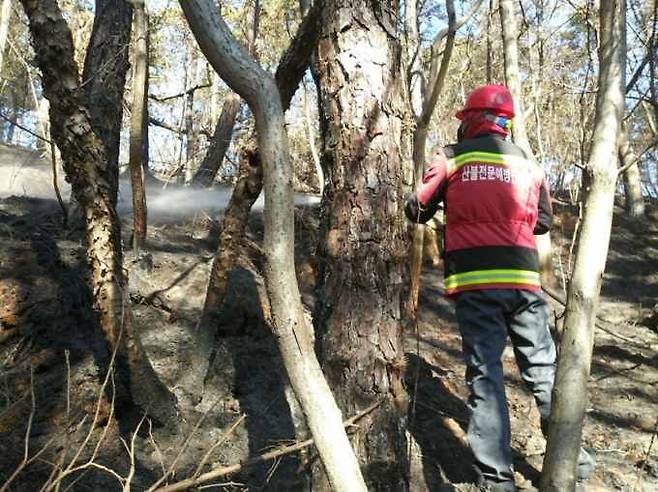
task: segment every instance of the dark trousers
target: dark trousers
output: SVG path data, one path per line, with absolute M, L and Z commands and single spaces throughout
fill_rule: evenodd
M 551 405 L 551 396 L 555 371 L 556 349 L 548 327 L 549 308 L 542 296 L 533 292 L 516 289 L 493 289 L 462 292 L 456 297 L 456 313 L 462 338 L 466 369 L 466 381 L 470 391 L 469 406 L 471 413 L 467 436 L 469 444 L 475 457 L 475 466 L 482 479 L 494 482 L 513 482 L 512 460 L 510 442 L 510 424 L 503 377 L 502 356 L 508 335 L 512 342 L 517 365 L 523 380 L 534 396 L 541 417 L 542 429 L 546 431 Z M 593 460 L 582 450 L 578 470 L 578 477 L 585 480 L 592 472 Z

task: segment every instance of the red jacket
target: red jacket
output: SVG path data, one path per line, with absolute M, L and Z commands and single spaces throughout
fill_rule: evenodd
M 527 158 L 520 148 L 496 135 L 486 134 L 445 148 L 446 159 L 440 159 L 424 175 L 422 185 L 406 203 L 406 212 L 409 219 L 415 222 L 426 222 L 435 214 L 441 201 L 445 207 L 445 291 L 448 296 L 466 290 L 500 288 L 540 290 L 538 260 L 534 235 L 546 233 L 550 228 L 552 220 L 550 197 L 541 169 Z

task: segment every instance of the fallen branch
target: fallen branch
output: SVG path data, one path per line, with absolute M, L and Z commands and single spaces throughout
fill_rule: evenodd
M 650 457 L 651 457 L 651 452 L 658 433 L 658 419 L 656 422 L 649 445 L 644 458 L 642 461 L 642 466 L 639 468 L 635 485 L 632 490 L 640 490 L 639 487 L 641 483 L 643 474 Z
M 314 439 L 308 439 L 304 441 L 299 441 L 291 445 L 283 446 L 240 463 L 231 465 L 218 467 L 195 478 L 186 479 L 167 486 L 156 489 L 156 492 L 173 492 L 186 490 L 239 471 L 245 468 L 262 463 L 288 455 L 306 448 L 314 444 Z M 379 400 L 359 413 L 343 422 L 344 427 L 348 427 L 353 425 L 359 420 L 369 414 L 382 404 L 383 400 Z
M 595 323 L 595 327 L 604 332 L 610 335 L 626 342 L 639 348 L 647 348 L 647 344 L 643 344 L 636 341 L 632 339 L 616 333 L 609 329 L 605 327 L 600 323 L 613 324 L 597 316 L 597 322 Z M 542 286 L 542 289 L 552 298 L 563 306 L 566 306 L 566 301 L 562 295 L 558 292 L 547 286 Z

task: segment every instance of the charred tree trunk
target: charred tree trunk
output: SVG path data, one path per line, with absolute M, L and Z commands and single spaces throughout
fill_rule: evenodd
M 637 161 L 638 159 L 629 142 L 628 133 L 626 129 L 622 129 L 619 139 L 619 158 L 621 167 L 626 169 L 623 173 L 623 180 L 625 199 L 625 211 L 628 216 L 632 218 L 636 218 L 643 217 L 645 212 L 645 202 L 642 193 L 642 183 L 640 169 Z
M 410 149 L 402 147 L 410 141 L 405 122 L 409 116 L 405 93 L 401 46 L 395 34 L 395 17 L 393 13 L 375 8 L 369 1 L 329 1 L 322 13 L 323 30 L 318 51 L 320 84 L 327 122 L 324 156 L 327 173 L 318 257 L 321 265 L 316 323 L 320 356 L 326 376 L 344 413 L 351 414 L 381 399 L 383 403 L 374 415 L 364 418 L 353 442 L 370 490 L 406 490 L 408 486 L 404 416 L 406 412 L 406 395 L 401 382 L 404 358 L 402 332 L 406 319 L 408 268 L 406 225 L 403 215 L 404 192 L 409 190 L 411 183 Z M 324 490 L 326 483 L 314 483 L 314 490 Z
M 232 333 L 217 333 L 221 312 L 228 285 L 229 276 L 238 260 L 242 243 L 248 223 L 250 210 L 262 191 L 263 185 L 262 165 L 256 142 L 254 137 L 242 150 L 238 178 L 222 220 L 218 244 L 212 265 L 202 313 L 196 328 L 196 349 L 191 357 L 190 368 L 184 379 L 186 388 L 190 388 L 190 396 L 197 405 L 205 395 L 205 383 L 216 337 L 236 335 Z M 239 96 L 235 96 L 236 102 L 240 102 Z
M 566 313 L 553 395 L 553 406 L 550 419 L 548 441 L 541 481 L 541 491 L 562 491 L 575 489 L 577 459 L 579 452 L 587 398 L 586 388 L 591 366 L 594 326 L 610 237 L 617 175 L 617 140 L 624 108 L 625 4 L 624 0 L 601 0 L 599 17 L 600 27 L 599 64 L 600 68 L 594 131 L 590 157 L 584 172 L 587 184 L 582 226 L 572 278 L 568 289 Z
M 82 90 L 84 94 L 84 102 L 90 113 L 92 128 L 103 145 L 108 164 L 104 172 L 111 185 L 116 189 L 118 185 L 118 166 L 120 134 L 122 118 L 123 98 L 126 76 L 129 65 L 129 46 L 131 33 L 132 11 L 132 4 L 126 0 L 96 0 L 95 14 L 91 37 L 87 49 L 82 77 Z M 112 199 L 112 203 L 116 206 L 116 194 Z
M 222 221 L 222 229 L 220 233 L 219 242 L 211 270 L 209 283 L 200 324 L 204 327 L 217 327 L 219 311 L 223 302 L 228 282 L 228 277 L 237 260 L 239 244 L 244 236 L 248 221 L 249 212 L 260 194 L 263 185 L 262 174 L 262 167 L 257 147 L 252 146 L 243 149 L 238 178 L 225 214 Z M 214 335 L 214 331 L 204 330 Z
M 50 105 L 51 135 L 61 152 L 66 174 L 76 198 L 83 208 L 86 225 L 87 262 L 89 267 L 94 310 L 110 352 L 116 352 L 115 365 L 119 393 L 124 394 L 129 403 L 136 403 L 161 422 L 173 422 L 176 417 L 175 398 L 158 378 L 145 353 L 132 323 L 127 296 L 127 280 L 124 274 L 119 219 L 114 205 L 117 193 L 116 182 L 109 180 L 107 171 L 110 166 L 103 143 L 93 130 L 88 109 L 82 100 L 78 70 L 73 58 L 73 45 L 70 31 L 55 0 L 21 0 L 28 19 L 38 66 L 42 73 L 42 84 Z
M 134 33 L 133 37 L 134 51 L 134 66 L 132 96 L 133 97 L 131 118 L 129 158 L 129 163 L 131 178 L 133 213 L 133 249 L 137 252 L 144 248 L 145 244 L 147 228 L 147 214 L 144 178 L 144 139 L 149 137 L 143 131 L 149 127 L 144 124 L 147 114 L 146 110 L 148 83 L 148 53 L 147 48 L 148 26 L 146 7 L 144 2 L 134 1 Z
M 273 319 L 273 327 L 291 384 L 300 403 L 333 487 L 337 490 L 366 491 L 362 476 L 342 423 L 342 418 L 315 355 L 311 327 L 302 307 L 297 280 L 295 276 L 293 248 L 294 234 L 292 171 L 284 122 L 282 97 L 276 97 L 277 92 L 283 93 L 283 88 L 276 83 L 235 40 L 211 0 L 183 0 L 181 6 L 202 50 L 215 69 L 231 88 L 245 99 L 255 116 L 259 147 L 264 168 L 265 216 L 264 248 L 266 257 L 265 278 Z M 300 68 L 305 69 L 307 61 Z
M 240 107 L 241 102 L 240 97 L 235 94 L 231 94 L 227 98 L 224 103 L 221 114 L 218 120 L 209 146 L 202 162 L 194 176 L 191 183 L 193 187 L 205 188 L 209 187 L 213 184 L 230 144 L 235 123 Z

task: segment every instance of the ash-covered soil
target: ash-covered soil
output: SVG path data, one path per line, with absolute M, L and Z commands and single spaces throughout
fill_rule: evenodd
M 232 275 L 203 401 L 198 401 L 199 388 L 191 388 L 189 360 L 216 243 L 220 212 L 157 213 L 149 225 L 148 257 L 134 258 L 128 251 L 125 264 L 129 272 L 132 313 L 154 367 L 178 398 L 182 421 L 178 429 L 152 427 L 144 421 L 137 436 L 120 432 L 106 399 L 99 396 L 106 375 L 100 374 L 96 362 L 103 350 L 88 310 L 89 294 L 82 279 L 84 256 L 80 228 L 63 229 L 55 201 L 22 197 L 0 200 L 0 484 L 15 476 L 8 490 L 40 490 L 45 483 L 72 490 L 122 490 L 121 480 L 131 475 L 132 490 L 147 490 L 168 470 L 174 470 L 170 483 L 216 466 L 234 464 L 305 435 L 303 421 L 285 378 L 277 347 L 263 315 L 260 243 L 263 221 L 259 211 L 253 212 L 239 267 Z M 586 490 L 658 490 L 658 443 L 652 444 L 658 420 L 658 311 L 658 215 L 654 209 L 641 225 L 616 216 L 601 305 L 602 329 L 597 329 L 584 442 L 600 464 Z M 451 304 L 441 296 L 441 268 L 425 267 L 417 331 L 406 333 L 407 370 L 406 381 L 411 398 L 408 433 L 416 439 L 411 451 L 413 490 L 465 490 L 474 478 L 463 434 L 468 418 L 460 341 Z M 505 357 L 518 484 L 531 491 L 541 468 L 544 444 L 532 398 L 518 377 L 511 350 Z M 216 490 L 308 491 L 304 473 L 314 457 L 311 449 L 216 479 Z M 299 206 L 296 213 L 297 267 L 304 302 L 311 312 L 314 301 L 314 250 L 318 227 L 317 206 Z M 563 267 L 568 262 L 570 231 L 554 230 Z M 553 303 L 558 318 L 563 308 Z M 126 218 L 123 231 L 131 229 Z

